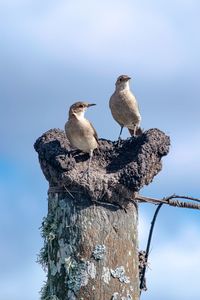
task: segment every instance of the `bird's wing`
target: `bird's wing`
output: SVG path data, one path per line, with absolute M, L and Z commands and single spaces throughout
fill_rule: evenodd
M 91 122 L 89 122 L 93 130 L 95 139 L 96 139 L 96 140 L 98 144 L 98 135 L 94 127 Z

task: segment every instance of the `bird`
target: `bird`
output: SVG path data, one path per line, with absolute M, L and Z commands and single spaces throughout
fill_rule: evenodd
M 65 133 L 72 147 L 80 150 L 85 153 L 89 153 L 90 158 L 89 159 L 89 163 L 88 168 L 85 173 L 89 174 L 90 170 L 90 167 L 93 155 L 93 151 L 98 147 L 98 136 L 96 131 L 92 124 L 86 119 L 84 115 L 87 109 L 88 108 L 97 104 L 92 103 L 84 102 L 83 102 L 77 102 L 70 106 L 68 120 L 65 125 Z
M 128 128 L 129 132 L 130 132 L 131 136 L 136 136 L 142 134 L 142 131 L 140 127 L 141 117 L 138 104 L 136 99 L 130 89 L 129 82 L 131 78 L 132 77 L 130 77 L 126 75 L 120 75 L 117 79 L 117 80 L 115 84 L 116 87 L 114 92 L 110 98 L 109 102 L 109 106 L 111 110 L 112 115 L 115 121 L 121 126 L 120 133 L 118 139 L 119 141 L 121 138 L 122 131 L 124 127 Z

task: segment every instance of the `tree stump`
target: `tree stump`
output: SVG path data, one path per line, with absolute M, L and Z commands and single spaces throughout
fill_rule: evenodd
M 41 167 L 44 174 L 49 183 L 48 202 L 48 214 L 42 225 L 42 234 L 44 238 L 44 246 L 41 251 L 39 260 L 48 271 L 47 281 L 42 293 L 42 300 L 63 300 L 67 299 L 74 300 L 139 300 L 138 240 L 137 223 L 137 204 L 133 196 L 145 185 L 149 184 L 162 167 L 161 158 L 168 153 L 170 142 L 168 137 L 158 129 L 150 129 L 137 138 L 133 137 L 119 143 L 101 139 L 99 143 L 99 147 L 94 153 L 89 177 L 83 172 L 87 169 L 89 156 L 79 151 L 71 150 L 64 132 L 58 129 L 52 129 L 41 136 L 36 142 L 34 146 L 38 154 Z

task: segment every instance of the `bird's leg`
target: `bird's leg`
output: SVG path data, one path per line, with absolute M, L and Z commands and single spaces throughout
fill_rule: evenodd
M 90 155 L 88 167 L 88 176 L 90 172 L 90 168 L 93 155 L 93 151 L 91 148 L 90 153 Z
M 120 131 L 120 132 L 118 139 L 118 143 L 121 139 L 121 136 L 123 129 L 124 126 L 122 124 Z
M 83 173 L 83 177 L 86 173 L 89 178 L 90 173 L 90 168 L 93 155 L 93 151 L 91 148 L 89 155 L 90 156 L 89 159 L 88 167 Z
M 134 125 L 133 135 L 135 138 L 136 135 L 137 125 Z

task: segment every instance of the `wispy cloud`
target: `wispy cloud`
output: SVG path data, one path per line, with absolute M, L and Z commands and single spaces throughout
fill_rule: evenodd
M 84 1 L 70 2 L 59 1 L 54 4 L 47 5 L 46 9 L 42 9 L 40 13 L 34 14 L 34 11 L 38 11 L 35 7 L 31 12 L 26 5 L 21 13 L 13 12 L 11 15 L 16 23 L 12 28 L 15 34 L 27 39 L 27 47 L 30 42 L 32 47 L 36 48 L 52 58 L 65 64 L 70 64 L 73 58 L 73 64 L 90 64 L 101 69 L 102 63 L 111 65 L 113 70 L 135 68 L 145 70 L 146 73 L 152 72 L 153 73 L 162 71 L 166 74 L 171 74 L 182 68 L 186 62 L 185 58 L 186 52 L 187 36 L 183 37 L 181 30 L 178 26 L 174 26 L 174 21 L 169 14 L 165 14 L 162 10 L 156 9 L 156 6 L 146 6 L 136 2 L 128 1 L 124 2 L 116 1 L 107 1 L 96 2 L 89 0 Z M 12 27 L 12 20 L 10 17 L 11 25 Z
M 113 65 L 117 63 L 124 67 L 140 65 L 141 68 L 149 69 L 161 68 L 166 72 L 174 70 L 183 63 L 183 52 L 182 43 L 176 30 L 170 23 L 170 20 L 150 8 L 146 9 L 138 3 L 125 2 L 117 2 L 113 1 L 109 2 L 95 2 L 88 0 L 84 2 L 72 3 L 66 3 L 62 2 L 45 15 L 43 15 L 32 23 L 31 31 L 35 34 L 35 38 L 39 44 L 46 48 L 48 52 L 55 56 L 60 57 L 63 61 L 68 62 L 72 54 L 76 56 L 80 63 L 80 58 L 99 65 L 103 62 L 108 63 Z M 93 12 L 90 15 L 88 9 Z
M 39 298 L 37 293 L 43 282 L 43 271 L 33 261 L 40 247 L 41 241 L 38 228 L 46 207 L 46 196 L 47 184 L 39 168 L 37 156 L 32 147 L 34 140 L 44 131 L 52 127 L 63 127 L 66 117 L 66 108 L 78 97 L 97 99 L 98 107 L 88 117 L 95 125 L 100 136 L 112 139 L 117 137 L 118 127 L 112 119 L 108 106 L 109 96 L 113 90 L 115 77 L 123 72 L 137 77 L 133 89 L 141 106 L 144 128 L 158 127 L 167 132 L 172 138 L 172 144 L 169 155 L 164 158 L 164 169 L 144 192 L 157 197 L 176 192 L 199 193 L 198 175 L 199 171 L 199 98 L 198 77 L 196 73 L 200 72 L 199 55 L 200 50 L 199 31 L 199 0 L 151 1 L 105 1 L 80 0 L 74 1 L 54 0 L 0 0 L 0 31 L 2 38 L 1 57 L 1 90 L 2 98 L 1 135 L 2 143 L 0 151 L 5 162 L 1 175 L 0 195 L 3 202 L 0 223 L 5 229 L 1 237 L 2 245 L 3 261 L 9 274 L 1 273 L 0 299 L 9 300 L 23 300 L 27 299 L 34 300 Z M 148 271 L 148 282 L 149 290 L 142 298 L 152 300 L 199 299 L 198 277 L 200 245 L 199 238 L 199 228 L 193 225 L 194 214 L 190 214 L 190 225 L 185 223 L 183 228 L 172 226 L 172 215 L 183 224 L 185 220 L 175 209 L 170 211 L 166 209 L 156 230 L 160 242 L 154 245 L 150 258 L 152 271 Z M 141 248 L 145 244 L 151 220 L 149 210 L 154 209 L 148 206 L 146 215 L 142 215 L 140 222 L 140 234 Z M 13 238 L 13 225 L 16 233 Z M 189 216 L 184 210 L 183 215 Z M 128 135 L 125 129 L 124 137 Z

